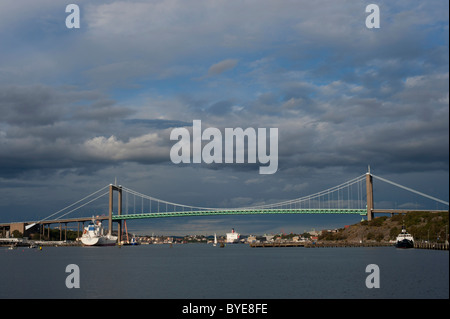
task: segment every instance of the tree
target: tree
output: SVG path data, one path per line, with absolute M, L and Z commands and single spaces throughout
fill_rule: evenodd
M 16 238 L 22 238 L 23 236 L 23 234 L 18 230 L 14 230 L 12 233 L 13 237 Z
M 401 230 L 397 227 L 392 227 L 390 230 L 390 231 L 389 235 L 390 239 L 395 239 L 398 235 L 400 231 Z

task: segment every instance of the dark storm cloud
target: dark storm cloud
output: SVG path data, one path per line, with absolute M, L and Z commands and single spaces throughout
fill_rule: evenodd
M 1 122 L 7 123 L 13 125 L 26 126 L 51 125 L 58 121 L 64 113 L 64 109 L 59 105 L 61 101 L 58 96 L 55 95 L 52 89 L 47 88 L 40 86 L 34 87 L 26 87 L 22 88 L 18 87 L 0 87 L 0 111 L 2 115 Z
M 165 129 L 170 128 L 178 127 L 191 126 L 193 122 L 187 122 L 175 120 L 152 119 L 125 119 L 121 121 L 126 125 L 139 126 L 141 126 L 147 128 Z
M 0 87 L 0 111 L 2 115 L 0 119 L 0 173 L 2 177 L 11 177 L 22 174 L 31 170 L 42 170 L 55 171 L 61 169 L 75 169 L 81 172 L 103 165 L 116 164 L 126 160 L 149 163 L 159 162 L 165 159 L 165 146 L 160 146 L 164 151 L 156 151 L 158 145 L 163 144 L 157 134 L 150 134 L 146 129 L 146 134 L 137 136 L 129 135 L 133 130 L 120 134 L 133 124 L 133 120 L 122 122 L 123 117 L 134 113 L 128 108 L 119 106 L 116 102 L 106 98 L 97 92 L 89 91 L 77 91 L 73 88 L 67 89 L 58 89 L 42 86 L 16 86 Z M 181 122 L 170 122 L 179 126 Z M 161 121 L 155 120 L 161 128 Z

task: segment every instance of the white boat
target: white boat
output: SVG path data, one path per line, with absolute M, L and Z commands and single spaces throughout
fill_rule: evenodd
M 115 246 L 118 237 L 107 234 L 105 236 L 102 224 L 99 220 L 92 219 L 88 226 L 84 228 L 83 234 L 80 239 L 84 246 Z
M 414 240 L 412 235 L 408 233 L 407 232 L 404 226 L 402 226 L 402 230 L 400 234 L 397 237 L 395 246 L 398 248 L 413 248 L 414 246 Z
M 213 246 L 217 246 L 217 238 L 215 233 L 214 238 L 214 242 Z
M 137 241 L 135 237 L 132 237 L 130 244 L 131 245 L 139 245 L 141 244 Z
M 226 236 L 226 242 L 229 243 L 237 243 L 239 242 L 240 234 L 236 232 L 235 232 L 234 228 L 233 228 L 231 233 L 227 233 Z

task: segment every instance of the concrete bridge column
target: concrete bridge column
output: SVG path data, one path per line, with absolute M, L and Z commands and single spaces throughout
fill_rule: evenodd
M 112 221 L 113 203 L 113 193 L 114 187 L 111 183 L 110 185 L 109 190 L 109 212 L 108 229 L 108 234 L 111 235 L 112 233 Z
M 118 196 L 118 215 L 122 215 L 122 188 L 121 186 L 117 186 L 110 184 L 109 191 L 109 209 L 108 230 L 108 234 L 111 235 L 112 233 L 113 226 L 112 225 L 113 202 L 113 191 L 118 191 L 119 195 Z M 120 241 L 121 226 L 121 222 L 119 220 L 118 225 L 118 232 L 119 236 L 118 240 Z
M 122 213 L 122 188 L 120 185 L 118 188 L 118 215 L 120 216 Z M 122 224 L 121 220 L 118 220 L 118 242 L 120 243 L 122 239 L 121 235 L 122 233 Z
M 373 194 L 373 179 L 371 173 L 370 175 L 370 170 L 369 168 L 369 172 L 366 173 L 366 187 L 367 207 L 367 215 L 368 221 L 372 220 L 373 218 L 373 211 L 372 211 L 374 207 Z

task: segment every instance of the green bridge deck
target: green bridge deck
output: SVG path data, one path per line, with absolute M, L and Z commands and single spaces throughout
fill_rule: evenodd
M 162 212 L 131 214 L 113 215 L 112 220 L 140 219 L 151 218 L 176 217 L 201 216 L 228 215 L 242 215 L 265 214 L 352 214 L 367 215 L 367 209 L 262 209 L 258 210 L 256 209 L 248 210 L 242 209 L 244 210 L 213 210 L 191 211 Z

